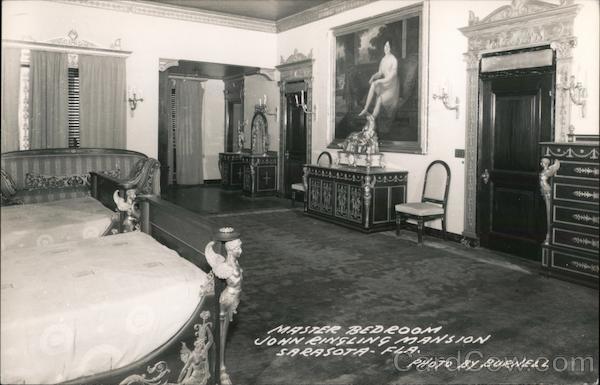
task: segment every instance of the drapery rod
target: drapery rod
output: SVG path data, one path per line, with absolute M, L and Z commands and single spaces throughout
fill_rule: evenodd
M 7 47 L 13 47 L 35 49 L 50 51 L 64 52 L 74 54 L 78 53 L 85 54 L 125 57 L 130 55 L 133 51 L 127 51 L 110 49 L 91 47 L 86 47 L 45 43 L 27 41 L 17 40 L 6 40 L 2 39 L 2 46 Z

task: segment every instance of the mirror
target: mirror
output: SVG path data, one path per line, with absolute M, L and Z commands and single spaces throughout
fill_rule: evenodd
M 241 101 L 228 101 L 227 106 L 227 116 L 228 120 L 227 123 L 226 146 L 226 152 L 239 152 L 243 147 L 243 142 L 241 142 L 239 138 L 243 138 L 243 109 Z
M 249 148 L 249 144 L 244 131 L 244 91 L 244 79 L 243 75 L 237 75 L 231 78 L 224 79 L 225 113 L 225 152 L 242 152 L 245 148 Z
M 268 125 L 266 115 L 261 111 L 257 109 L 253 117 L 251 125 L 251 154 L 266 154 L 269 149 L 269 144 Z

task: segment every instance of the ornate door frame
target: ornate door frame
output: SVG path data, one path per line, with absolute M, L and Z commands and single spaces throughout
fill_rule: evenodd
M 558 5 L 536 0 L 512 0 L 511 4 L 498 8 L 481 20 L 469 10 L 469 25 L 459 29 L 468 39 L 468 50 L 464 55 L 467 66 L 467 74 L 465 160 L 465 197 L 463 238 L 466 243 L 473 241 L 478 244 L 478 237 L 476 228 L 477 174 L 479 135 L 480 124 L 479 119 L 479 72 L 482 55 L 489 53 L 521 49 L 547 45 L 555 52 L 557 77 L 561 83 L 567 84 L 571 73 L 572 61 L 572 49 L 576 44 L 576 38 L 573 34 L 573 23 L 581 6 L 573 4 L 573 0 L 562 0 Z M 570 122 L 570 102 L 567 90 L 555 91 L 555 140 L 564 142 Z
M 280 133 L 279 156 L 279 173 L 278 178 L 279 182 L 279 194 L 285 194 L 285 188 L 283 183 L 284 179 L 284 166 L 285 162 L 284 157 L 287 135 L 287 128 L 286 123 L 287 119 L 286 96 L 285 97 L 287 83 L 303 81 L 307 92 L 306 106 L 314 112 L 313 106 L 313 97 L 312 93 L 313 87 L 313 80 L 312 73 L 313 67 L 312 50 L 307 56 L 294 49 L 294 53 L 285 60 L 281 57 L 281 64 L 276 67 L 280 74 L 280 79 L 279 83 L 280 91 Z M 306 122 L 306 159 L 309 164 L 312 158 L 312 122 L 314 113 L 309 113 L 307 117 Z

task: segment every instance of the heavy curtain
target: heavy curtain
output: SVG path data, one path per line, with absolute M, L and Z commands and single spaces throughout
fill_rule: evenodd
M 126 73 L 125 58 L 91 55 L 79 55 L 80 99 L 80 141 L 81 147 L 126 148 L 126 112 L 127 108 L 126 91 Z
M 176 121 L 175 125 L 176 163 L 176 173 L 177 183 L 190 185 L 203 183 L 202 144 L 202 108 L 204 91 L 201 82 L 196 80 L 176 79 L 175 82 L 176 93 L 175 102 L 176 113 L 175 117 Z
M 1 81 L 2 85 L 1 98 L 1 153 L 19 150 L 18 106 L 20 73 L 20 63 L 21 49 L 17 48 L 6 48 L 2 47 L 1 74 Z
M 30 127 L 30 149 L 57 148 L 68 147 L 68 62 L 66 53 L 31 50 L 30 67 L 30 104 L 31 108 Z

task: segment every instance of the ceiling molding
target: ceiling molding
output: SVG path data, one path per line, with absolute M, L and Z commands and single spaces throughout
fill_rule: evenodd
M 277 30 L 275 22 L 267 20 L 209 11 L 205 11 L 141 1 L 121 0 L 116 1 L 110 0 L 52 0 L 60 3 L 98 8 L 126 13 L 168 18 L 177 20 L 194 22 L 217 25 L 234 28 L 263 32 L 276 33 Z
M 156 3 L 139 0 L 135 1 L 131 0 L 51 0 L 58 3 L 83 6 L 133 14 L 166 18 L 185 21 L 217 25 L 226 27 L 272 33 L 276 33 L 285 31 L 368 4 L 378 0 L 332 0 L 287 17 L 281 19 L 276 22 L 264 19 L 241 16 L 212 11 L 208 11 Z
M 296 14 L 278 20 L 276 24 L 277 28 L 277 32 L 282 32 L 338 14 L 373 2 L 378 0 L 332 0 L 332 1 L 318 5 Z

